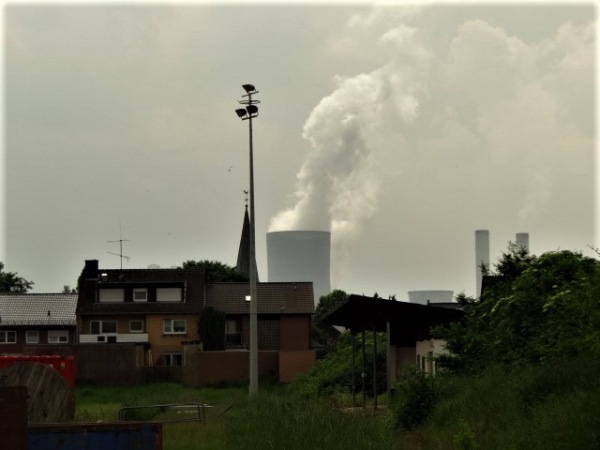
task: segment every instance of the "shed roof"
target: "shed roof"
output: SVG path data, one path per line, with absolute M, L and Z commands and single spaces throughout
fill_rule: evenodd
M 462 310 L 456 308 L 456 304 L 431 304 L 425 305 L 413 303 L 354 295 L 350 295 L 345 301 L 324 315 L 321 321 L 326 324 L 345 327 L 354 332 L 365 330 L 374 330 L 380 332 L 386 332 L 386 321 L 390 322 L 392 344 L 396 345 L 413 344 L 416 336 L 427 335 L 432 326 L 461 320 L 464 314 Z
M 0 294 L 0 324 L 4 326 L 23 326 L 27 325 L 32 326 L 50 326 L 55 325 L 76 326 L 76 309 L 78 294 L 35 293 L 33 294 Z

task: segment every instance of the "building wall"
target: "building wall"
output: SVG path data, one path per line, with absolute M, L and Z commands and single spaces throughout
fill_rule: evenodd
M 395 347 L 395 367 L 396 379 L 400 376 L 402 372 L 407 366 L 414 365 L 416 361 L 416 347 Z
M 429 339 L 427 340 L 417 341 L 416 346 L 416 364 L 426 373 L 431 374 L 435 374 L 436 370 L 435 362 L 434 358 L 439 355 L 446 353 L 444 340 L 436 339 Z
M 311 369 L 314 365 L 316 361 L 316 352 L 313 350 L 306 350 L 302 351 L 281 351 L 279 354 L 279 381 L 286 383 L 293 381 L 296 376 Z
M 310 316 L 281 316 L 280 329 L 281 329 L 280 336 L 280 351 L 301 351 L 310 349 Z
M 196 341 L 199 339 L 198 328 L 198 315 L 173 314 L 171 315 L 153 315 L 147 316 L 146 326 L 153 364 L 157 366 L 162 365 L 162 355 L 165 353 L 183 353 L 183 346 L 182 342 L 191 341 Z M 186 331 L 182 334 L 164 334 L 164 320 L 186 320 Z
M 36 330 L 38 331 L 38 336 L 39 340 L 37 344 L 57 345 L 54 343 L 48 343 L 48 330 L 68 330 L 68 344 L 72 344 L 76 342 L 76 333 L 74 327 L 65 326 L 43 327 L 36 326 L 24 327 L 19 327 L 3 326 L 2 331 L 16 331 L 16 343 L 4 343 L 0 344 L 0 353 L 10 354 L 13 353 L 17 354 L 23 352 L 23 348 L 27 345 L 26 336 L 27 331 Z

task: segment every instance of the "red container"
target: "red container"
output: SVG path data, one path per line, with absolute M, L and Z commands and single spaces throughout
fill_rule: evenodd
M 23 361 L 41 363 L 49 366 L 65 377 L 69 385 L 73 388 L 75 387 L 74 360 L 74 356 L 44 355 L 0 355 L 0 369 L 10 364 Z

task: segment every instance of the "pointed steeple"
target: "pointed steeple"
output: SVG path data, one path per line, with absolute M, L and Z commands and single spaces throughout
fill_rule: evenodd
M 243 221 L 243 225 L 238 255 L 236 267 L 236 271 L 244 276 L 249 277 L 250 273 L 250 223 L 247 204 L 246 206 Z
M 250 275 L 250 222 L 248 210 L 248 205 L 246 204 L 243 222 L 243 226 L 242 231 L 236 267 L 236 271 L 240 274 L 245 276 L 249 279 Z M 257 282 L 258 280 L 258 272 L 257 274 Z

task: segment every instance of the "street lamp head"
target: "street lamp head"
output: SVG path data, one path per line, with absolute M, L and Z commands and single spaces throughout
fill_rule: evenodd
M 243 89 L 248 93 L 254 92 L 256 90 L 254 85 L 250 84 L 246 84 L 242 85 Z
M 236 109 L 235 111 L 239 118 L 242 118 L 247 114 L 246 109 Z
M 258 107 L 252 104 L 246 107 L 247 112 L 251 115 L 253 114 L 257 114 L 258 112 Z

